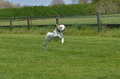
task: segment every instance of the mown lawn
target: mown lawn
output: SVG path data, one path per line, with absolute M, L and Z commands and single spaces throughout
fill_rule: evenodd
M 88 37 L 82 36 L 64 36 L 65 40 L 65 44 L 61 44 L 60 41 L 56 42 L 52 41 L 48 44 L 47 48 L 47 52 L 43 50 L 42 44 L 44 40 L 44 36 L 42 35 L 38 35 L 32 34 L 34 35 L 26 34 L 0 34 L 0 78 L 3 79 L 120 79 L 120 40 L 119 38 L 111 37 L 104 37 L 90 36 L 92 37 L 86 36 Z

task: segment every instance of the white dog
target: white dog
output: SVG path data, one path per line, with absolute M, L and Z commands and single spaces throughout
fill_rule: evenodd
M 65 32 L 65 26 L 64 25 L 60 25 L 56 24 L 57 28 L 54 28 L 56 29 L 52 32 L 48 32 L 46 36 L 45 37 L 45 42 L 43 43 L 44 49 L 45 50 L 46 50 L 46 46 L 48 43 L 48 42 L 52 40 L 57 41 L 60 39 L 62 43 L 64 43 L 64 39 L 62 33 L 64 30 Z

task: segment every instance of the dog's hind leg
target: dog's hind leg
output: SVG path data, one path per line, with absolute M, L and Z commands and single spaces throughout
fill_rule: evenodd
M 45 38 L 45 42 L 43 44 L 44 47 L 44 51 L 46 51 L 46 47 L 48 43 L 50 40 L 47 35 Z
M 45 52 L 46 50 L 46 45 L 47 44 L 43 43 L 44 49 Z
M 44 44 L 43 42 L 44 50 L 45 52 L 46 50 L 46 48 L 48 41 L 49 40 L 45 40 Z
M 44 51 L 46 51 L 46 46 L 44 46 Z

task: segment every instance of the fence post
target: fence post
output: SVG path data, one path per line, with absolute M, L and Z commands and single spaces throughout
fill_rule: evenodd
M 99 12 L 95 12 L 97 13 L 97 16 L 98 28 L 99 33 L 101 30 L 100 18 L 100 13 Z
M 56 24 L 59 24 L 58 13 L 56 16 Z
M 28 31 L 30 28 L 30 24 L 29 17 L 27 17 L 27 23 Z
M 12 19 L 10 19 L 10 31 L 12 31 Z

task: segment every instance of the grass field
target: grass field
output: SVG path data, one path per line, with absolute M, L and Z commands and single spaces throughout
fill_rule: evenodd
M 100 32 L 98 32 L 98 26 L 85 26 L 87 25 L 83 26 L 79 25 L 76 24 L 76 25 L 66 27 L 66 31 L 64 33 L 65 35 L 70 36 L 93 36 L 108 37 L 118 37 L 119 39 L 120 35 L 120 28 L 114 28 L 110 29 L 112 28 L 106 28 L 108 27 L 100 26 L 102 27 L 102 31 Z M 48 31 L 51 32 L 54 30 L 55 26 L 50 26 L 46 27 L 31 27 L 31 28 L 29 31 L 27 27 L 19 27 L 21 28 L 17 27 L 13 27 L 12 31 L 10 31 L 10 28 L 6 27 L 1 27 L 0 30 L 0 34 L 34 34 L 45 35 Z
M 120 79 L 120 39 L 115 37 L 106 37 L 90 36 L 92 37 L 86 36 L 64 36 L 65 40 L 65 44 L 61 44 L 60 41 L 58 42 L 51 41 L 48 45 L 47 47 L 47 51 L 43 51 L 42 42 L 43 44 L 44 39 L 44 35 L 26 34 L 0 34 L 0 78 L 3 79 Z

